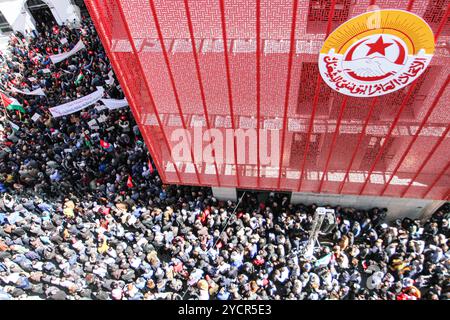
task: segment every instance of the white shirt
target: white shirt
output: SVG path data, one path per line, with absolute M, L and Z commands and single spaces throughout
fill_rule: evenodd
M 209 300 L 210 296 L 209 295 L 208 290 L 200 290 L 199 300 Z
M 122 298 L 122 290 L 121 288 L 117 288 L 112 290 L 112 298 L 115 300 L 121 300 Z

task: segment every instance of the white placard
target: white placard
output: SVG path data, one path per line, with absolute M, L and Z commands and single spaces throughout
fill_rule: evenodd
M 94 118 L 92 121 L 91 119 L 88 123 L 88 124 L 90 127 L 98 125 L 97 124 L 97 122 Z
M 97 120 L 99 123 L 102 123 L 104 122 L 109 118 L 107 117 L 106 116 L 102 114 L 102 115 L 99 116 Z
M 61 44 L 65 45 L 63 44 L 66 44 L 68 42 L 67 38 L 63 38 L 60 40 Z
M 35 113 L 32 117 L 31 119 L 35 122 L 41 117 L 38 113 Z

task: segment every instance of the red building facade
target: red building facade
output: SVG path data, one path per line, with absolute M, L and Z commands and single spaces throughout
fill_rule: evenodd
M 88 0 L 86 3 L 162 179 L 166 183 L 290 191 L 435 199 L 449 199 L 449 163 L 450 146 L 449 133 L 450 112 L 448 84 L 449 80 L 450 0 L 369 1 L 358 0 L 111 0 Z M 326 85 L 318 71 L 318 55 L 326 37 L 341 24 L 362 13 L 378 9 L 399 9 L 412 12 L 425 20 L 434 32 L 436 50 L 428 68 L 416 81 L 402 89 L 384 96 L 363 98 L 342 95 Z M 181 141 L 188 143 L 189 149 L 183 160 L 174 157 L 174 149 L 178 151 Z M 211 150 L 208 160 L 198 155 Z M 195 140 L 195 134 L 200 134 L 202 141 Z

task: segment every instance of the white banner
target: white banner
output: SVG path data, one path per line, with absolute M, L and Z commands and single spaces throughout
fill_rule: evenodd
M 119 100 L 120 99 L 101 99 L 101 102 L 110 110 L 112 110 L 128 106 L 128 103 L 126 99 L 127 98 Z
M 95 103 L 102 98 L 105 90 L 101 87 L 97 87 L 97 91 L 94 92 L 88 95 L 74 101 L 69 102 L 49 109 L 54 118 L 59 117 L 74 113 L 83 109 Z
M 43 88 L 39 88 L 33 91 L 24 91 L 17 89 L 11 86 L 10 91 L 13 92 L 28 95 L 46 96 L 46 95 L 42 89 Z
M 75 45 L 73 49 L 68 52 L 63 53 L 55 55 L 51 55 L 49 58 L 51 59 L 54 64 L 56 64 L 62 61 L 75 54 L 79 51 L 86 48 L 82 40 L 78 40 L 80 41 Z

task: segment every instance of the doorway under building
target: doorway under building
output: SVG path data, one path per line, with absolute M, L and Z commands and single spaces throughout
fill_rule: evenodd
M 29 11 L 35 21 L 36 29 L 40 32 L 44 31 L 45 27 L 51 27 L 58 23 L 57 22 L 53 14 L 48 5 L 41 0 L 28 0 L 26 3 L 26 7 Z
M 239 202 L 239 200 L 245 192 L 245 196 L 242 200 L 242 207 L 252 208 L 257 207 L 262 203 L 266 206 L 272 207 L 273 202 L 276 202 L 280 208 L 287 202 L 288 203 L 290 202 L 292 193 L 290 192 L 261 191 L 252 190 L 248 189 L 237 189 L 237 198 Z

